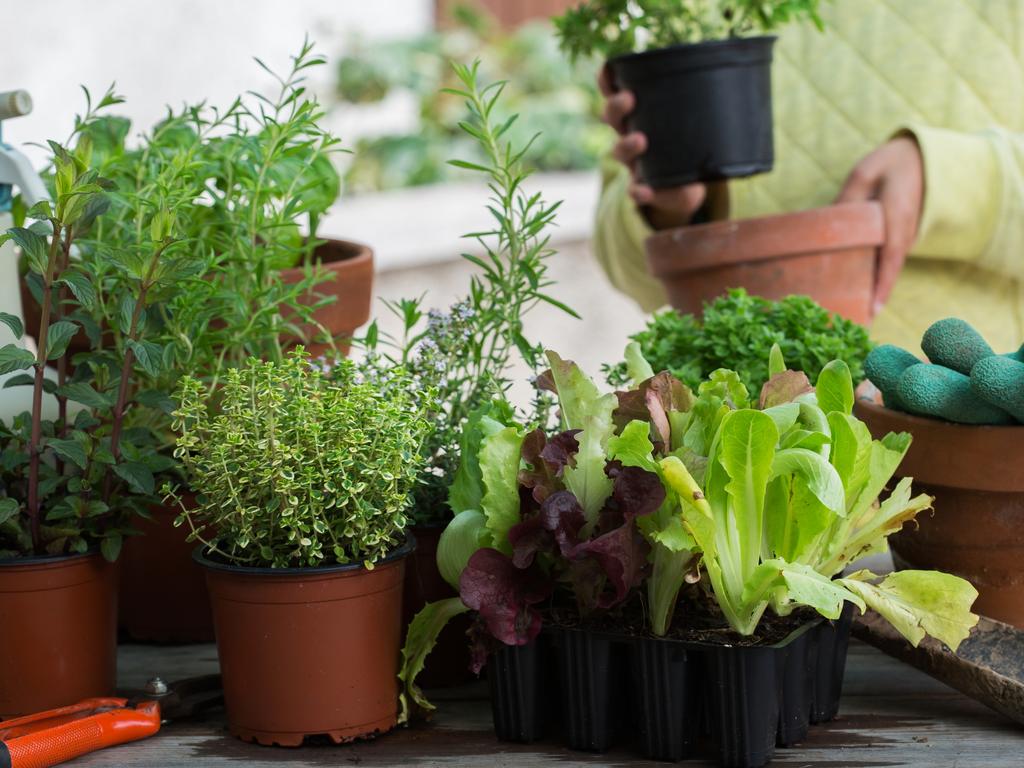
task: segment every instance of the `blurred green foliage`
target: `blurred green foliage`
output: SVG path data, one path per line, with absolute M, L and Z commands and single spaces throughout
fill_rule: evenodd
M 552 27 L 547 23 L 529 23 L 512 32 L 503 31 L 491 18 L 474 9 L 457 8 L 452 27 L 416 38 L 384 43 L 355 41 L 338 65 L 337 94 L 344 104 L 377 103 L 392 94 L 403 91 L 413 94 L 418 105 L 419 127 L 410 131 L 367 137 L 357 142 L 346 175 L 347 190 L 358 192 L 413 186 L 470 178 L 472 173 L 446 164 L 453 155 L 476 163 L 484 160 L 480 146 L 458 126 L 470 116 L 463 99 L 441 90 L 458 85 L 449 62 L 481 60 L 480 77 L 487 82 L 508 81 L 500 107 L 505 113 L 520 115 L 507 138 L 519 147 L 534 139 L 523 161 L 526 171 L 562 171 L 594 168 L 611 143 L 611 131 L 598 120 L 601 101 L 596 84 L 597 62 L 589 61 L 568 62 L 560 50 Z

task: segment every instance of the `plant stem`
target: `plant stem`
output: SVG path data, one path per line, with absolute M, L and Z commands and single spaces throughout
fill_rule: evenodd
M 47 354 L 47 338 L 49 330 L 52 300 L 51 290 L 60 250 L 60 227 L 57 221 L 52 221 L 53 233 L 49 249 L 46 272 L 43 276 L 43 294 L 40 325 L 38 333 L 32 406 L 31 429 L 29 448 L 30 463 L 28 493 L 28 512 L 33 549 L 37 554 L 41 554 L 41 548 L 39 480 L 42 434 L 42 400 Z
M 64 239 L 60 262 L 58 269 L 61 274 L 68 268 L 70 260 L 70 253 L 72 237 L 71 227 L 67 226 L 64 230 Z M 62 438 L 68 433 L 67 415 L 67 398 L 58 392 L 57 396 L 58 408 L 58 422 L 61 426 Z M 66 286 L 62 284 L 59 290 L 58 303 L 55 309 L 55 317 L 58 322 L 63 318 L 64 310 L 64 304 L 68 297 L 68 291 Z M 58 376 L 58 387 L 62 387 L 66 384 L 67 374 L 67 354 L 61 356 L 57 362 Z M 63 460 L 57 459 L 57 474 L 63 474 Z

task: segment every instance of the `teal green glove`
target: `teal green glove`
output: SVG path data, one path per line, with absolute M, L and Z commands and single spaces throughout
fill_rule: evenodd
M 1000 425 L 1013 423 L 1013 418 L 1004 410 L 977 396 L 971 388 L 971 378 L 951 369 L 939 365 L 921 364 L 908 367 L 901 376 L 897 388 L 897 395 L 909 412 L 920 415 L 941 418 L 955 423 L 981 425 Z
M 886 407 L 896 410 L 907 411 L 908 409 L 898 395 L 898 384 L 905 370 L 911 366 L 923 364 L 921 360 L 909 352 L 899 347 L 887 344 L 876 347 L 870 352 L 865 361 L 864 366 L 865 372 L 868 378 L 882 393 Z
M 1024 422 L 1024 363 L 1007 356 L 992 356 L 978 362 L 972 371 L 970 379 L 972 389 L 975 394 L 989 403 L 998 406 L 1008 412 L 1019 422 Z
M 996 355 L 984 339 L 970 324 L 958 318 L 948 318 L 935 322 L 925 333 L 921 342 L 922 349 L 932 363 L 952 369 L 966 376 L 970 375 L 973 368 L 980 360 Z

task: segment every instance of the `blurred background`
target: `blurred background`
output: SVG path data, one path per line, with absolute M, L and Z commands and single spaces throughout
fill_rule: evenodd
M 530 185 L 549 201 L 562 200 L 550 269 L 557 284 L 550 292 L 582 315 L 577 321 L 541 305 L 528 322 L 531 336 L 575 359 L 591 374 L 598 374 L 601 363 L 618 360 L 628 335 L 640 328 L 644 316 L 632 302 L 612 290 L 590 254 L 588 240 L 598 193 L 598 164 L 612 137 L 597 118 L 598 98 L 593 65 L 573 65 L 559 52 L 547 18 L 566 9 L 571 0 L 373 0 L 369 2 L 318 0 L 218 0 L 179 0 L 175 3 L 55 0 L 44 4 L 21 3 L 10 19 L 18 34 L 7 34 L 0 90 L 27 89 L 35 102 L 31 115 L 3 123 L 3 140 L 23 151 L 38 166 L 46 152 L 33 144 L 69 136 L 75 115 L 86 108 L 80 85 L 99 95 L 113 82 L 127 101 L 116 110 L 133 120 L 133 133 L 151 127 L 170 105 L 203 100 L 223 106 L 245 90 L 271 90 L 275 82 L 252 59 L 257 56 L 272 69 L 282 70 L 308 34 L 328 64 L 310 70 L 308 84 L 327 110 L 327 125 L 351 152 L 339 159 L 345 182 L 343 193 L 319 231 L 322 236 L 364 241 L 375 250 L 378 265 L 374 295 L 390 299 L 427 293 L 426 306 L 445 307 L 466 290 L 473 267 L 459 258 L 471 244 L 460 236 L 488 225 L 485 187 L 474 174 L 447 166 L 448 158 L 473 160 L 476 147 L 457 127 L 465 112 L 460 100 L 439 92 L 452 81 L 448 61 L 481 59 L 484 80 L 510 80 L 504 108 L 522 114 L 514 129 L 520 143 L 539 133 L 526 159 L 535 173 Z M 385 329 L 395 327 L 379 305 L 376 313 Z M 12 390 L 3 391 L 3 411 L 10 411 Z M 15 286 L 4 286 L 0 301 L 10 301 Z

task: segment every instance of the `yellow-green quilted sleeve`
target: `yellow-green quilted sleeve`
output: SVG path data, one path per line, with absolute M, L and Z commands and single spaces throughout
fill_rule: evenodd
M 925 198 L 918 238 L 911 253 L 919 257 L 968 261 L 1004 275 L 1016 278 L 1024 277 L 1024 135 L 1000 130 L 966 133 L 930 127 L 910 125 L 908 129 L 918 141 L 924 162 Z
M 643 310 L 649 312 L 666 304 L 665 292 L 660 282 L 648 272 L 644 241 L 653 232 L 628 194 L 629 172 L 624 166 L 608 157 L 602 167 L 603 181 L 594 232 L 594 253 L 614 287 L 636 300 Z

